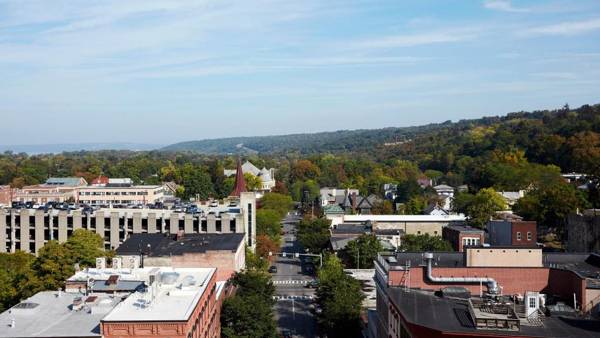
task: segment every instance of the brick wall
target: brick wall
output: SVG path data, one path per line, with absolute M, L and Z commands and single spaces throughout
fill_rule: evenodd
M 524 294 L 525 291 L 542 291 L 548 287 L 549 273 L 549 268 L 433 268 L 433 275 L 443 277 L 490 277 L 495 279 L 503 289 L 503 294 Z M 426 267 L 415 267 L 410 269 L 410 287 L 417 288 L 438 290 L 444 287 L 451 286 L 461 286 L 470 290 L 472 294 L 479 295 L 480 289 L 480 284 L 447 284 L 433 283 L 427 280 L 426 275 Z M 395 286 L 399 284 L 402 278 L 402 271 L 390 271 L 390 283 Z M 484 284 L 484 291 L 486 290 Z
M 187 321 L 171 322 L 117 322 L 101 323 L 101 332 L 104 338 L 119 338 L 124 337 L 141 338 L 158 337 L 187 338 L 189 334 L 193 338 L 215 338 L 220 336 L 220 309 L 221 301 L 217 302 L 215 289 L 216 279 L 216 275 L 213 275 L 209 282 L 205 291 L 195 306 L 194 310 Z
M 518 267 L 502 268 L 473 267 L 471 268 L 433 268 L 433 275 L 437 277 L 490 277 L 495 279 L 502 288 L 503 294 L 519 294 L 524 295 L 526 291 L 535 291 L 558 296 L 571 303 L 575 292 L 579 304 L 586 304 L 586 281 L 570 271 L 554 269 L 544 267 L 534 268 L 522 268 Z M 432 283 L 426 277 L 426 267 L 412 267 L 410 271 L 410 288 L 416 288 L 438 290 L 448 286 L 459 286 L 467 288 L 474 295 L 478 295 L 480 291 L 480 284 L 443 283 Z M 389 286 L 399 286 L 409 278 L 404 271 L 389 271 Z M 486 291 L 485 284 L 482 291 Z
M 202 267 L 213 267 L 217 268 L 217 281 L 225 281 L 228 279 L 237 271 L 236 266 L 236 259 L 237 261 L 236 253 L 229 251 L 210 251 L 205 253 L 194 253 L 172 256 L 171 261 L 172 266 L 176 268 L 179 267 L 185 268 Z
M 512 221 L 512 246 L 526 246 L 530 247 L 535 245 L 537 241 L 537 231 L 536 229 L 537 225 L 535 221 Z M 529 241 L 527 235 L 529 233 L 531 233 L 531 238 Z M 518 233 L 522 234 L 521 235 L 521 240 L 518 239 Z

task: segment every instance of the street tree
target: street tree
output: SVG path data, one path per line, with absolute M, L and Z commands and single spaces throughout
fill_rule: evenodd
M 320 325 L 327 333 L 328 337 L 349 337 L 356 336 L 360 330 L 360 326 L 359 322 L 362 303 L 364 296 L 361 289 L 360 283 L 355 279 L 344 273 L 342 264 L 339 258 L 333 255 L 327 255 L 322 267 L 319 271 L 318 275 L 319 279 L 319 284 L 316 291 L 317 302 L 322 310 L 318 317 L 318 321 Z
M 273 315 L 272 306 L 274 305 L 273 296 L 275 292 L 275 288 L 269 275 L 261 270 L 247 270 L 245 271 L 236 273 L 229 282 L 236 290 L 235 295 L 224 300 L 221 313 L 221 323 L 222 337 L 230 338 L 255 337 L 277 337 L 276 324 Z
M 304 218 L 298 225 L 297 237 L 302 246 L 314 253 L 319 253 L 326 249 L 329 245 L 330 233 L 329 229 L 331 222 L 325 218 L 318 218 L 314 219 Z
M 342 252 L 342 256 L 351 268 L 357 268 L 368 269 L 373 268 L 373 261 L 377 258 L 377 254 L 383 250 L 383 247 L 377 237 L 372 234 L 364 234 L 356 239 L 349 242 L 348 243 Z

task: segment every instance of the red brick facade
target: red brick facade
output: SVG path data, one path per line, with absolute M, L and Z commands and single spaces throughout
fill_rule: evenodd
M 10 205 L 11 199 L 11 190 L 10 186 L 6 185 L 8 186 L 0 186 L 0 205 Z
M 535 246 L 537 241 L 536 221 L 512 221 L 512 246 L 525 246 L 530 247 Z
M 196 307 L 187 321 L 165 322 L 137 322 L 133 321 L 123 322 L 101 322 L 101 332 L 104 338 L 116 338 L 133 337 L 140 338 L 159 337 L 182 338 L 215 338 L 220 337 L 220 318 L 221 302 L 216 300 L 216 275 L 213 275 L 204 293 L 196 305 Z
M 490 277 L 495 279 L 502 288 L 502 293 L 509 295 L 517 294 L 524 295 L 526 291 L 535 291 L 559 296 L 564 299 L 572 299 L 574 292 L 579 304 L 583 304 L 584 310 L 587 306 L 586 291 L 586 281 L 571 271 L 554 269 L 543 267 L 535 268 L 509 267 L 505 268 L 501 267 L 494 268 L 472 267 L 468 268 L 462 267 L 460 268 L 433 268 L 433 275 L 437 277 Z M 410 279 L 410 288 L 417 288 L 435 290 L 450 286 L 459 286 L 467 288 L 474 295 L 479 295 L 481 286 L 477 284 L 447 283 L 441 284 L 429 282 L 426 276 L 426 267 L 411 267 L 409 277 L 406 271 L 390 270 L 388 280 L 389 286 L 401 286 Z M 483 292 L 487 289 L 483 284 Z

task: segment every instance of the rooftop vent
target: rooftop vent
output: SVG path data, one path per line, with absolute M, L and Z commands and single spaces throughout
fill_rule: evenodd
M 106 280 L 105 284 L 108 285 L 116 285 L 119 278 L 119 276 L 117 275 L 112 275 Z
M 161 274 L 161 280 L 162 284 L 169 285 L 174 285 L 177 280 L 179 276 L 179 273 L 175 272 L 165 272 Z
M 30 302 L 21 302 L 13 307 L 13 309 L 17 309 L 24 310 L 33 309 L 40 305 L 38 303 Z

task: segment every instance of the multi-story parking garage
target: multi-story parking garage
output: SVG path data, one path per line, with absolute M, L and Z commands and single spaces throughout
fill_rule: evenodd
M 226 199 L 220 202 L 215 201 L 198 204 L 198 213 L 185 213 L 160 209 L 98 209 L 91 212 L 85 212 L 81 209 L 71 210 L 0 209 L 0 252 L 13 252 L 17 250 L 35 253 L 49 240 L 66 241 L 74 230 L 82 228 L 95 232 L 103 236 L 106 248 L 115 249 L 132 233 L 176 233 L 180 231 L 187 233 L 245 233 L 245 241 L 249 247 L 255 248 L 256 224 L 256 198 L 253 192 L 243 192 L 240 197 Z

